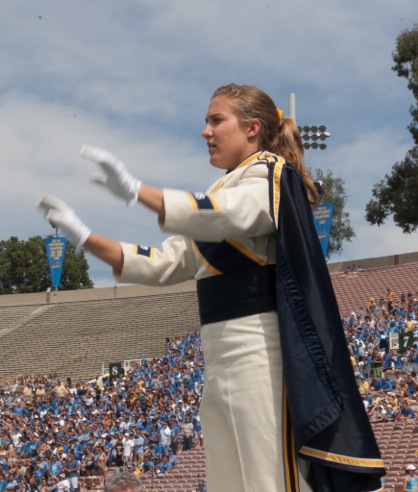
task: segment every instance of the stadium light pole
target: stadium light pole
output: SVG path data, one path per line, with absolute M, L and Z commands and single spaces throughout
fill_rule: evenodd
M 308 126 L 306 125 L 302 127 L 298 126 L 303 141 L 303 147 L 306 149 L 317 149 L 324 150 L 328 147 L 324 142 L 331 135 L 327 130 L 325 125 L 313 126 Z M 296 112 L 295 93 L 289 93 L 288 98 L 289 113 L 289 117 L 293 118 L 296 122 Z

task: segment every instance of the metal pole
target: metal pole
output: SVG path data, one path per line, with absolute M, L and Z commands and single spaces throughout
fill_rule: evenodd
M 296 119 L 295 98 L 295 93 L 289 93 L 288 96 L 289 115 L 289 117 L 294 119 L 295 121 Z

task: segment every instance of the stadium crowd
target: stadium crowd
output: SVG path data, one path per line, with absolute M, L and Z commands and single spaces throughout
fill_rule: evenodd
M 151 473 L 157 476 L 168 473 L 177 464 L 178 454 L 197 445 L 203 445 L 198 410 L 204 375 L 204 363 L 198 334 L 190 334 L 183 338 L 166 339 L 165 356 L 158 359 L 134 361 L 125 374 L 113 379 L 101 376 L 90 382 L 78 381 L 74 386 L 69 379 L 63 380 L 52 375 L 34 376 L 19 375 L 15 380 L 0 384 L 0 492 L 38 490 L 44 492 L 71 491 L 77 489 L 79 475 L 102 475 L 110 468 L 141 474 Z
M 418 292 L 397 295 L 388 287 L 385 294 L 377 298 L 371 297 L 366 306 L 360 306 L 358 312 L 346 313 L 342 319 L 354 371 L 366 410 L 371 420 L 381 420 L 414 419 L 418 406 L 418 379 L 417 375 L 418 365 Z
M 132 363 L 126 373 L 114 378 L 100 376 L 91 382 L 63 380 L 53 375 L 20 376 L 0 384 L 0 492 L 13 491 L 69 492 L 78 489 L 78 477 L 85 475 L 104 475 L 109 468 L 137 474 L 152 474 L 156 477 L 169 473 L 176 464 L 181 451 L 203 443 L 198 411 L 204 379 L 204 362 L 198 333 L 190 333 L 187 337 L 167 339 L 164 357 L 149 360 L 143 359 Z M 395 296 L 389 287 L 386 294 L 377 300 L 371 296 L 367 305 L 344 315 L 342 320 L 354 371 L 370 420 L 392 420 L 415 417 L 418 393 L 418 293 Z M 399 352 L 399 344 L 402 339 L 406 340 L 404 349 Z M 390 341 L 396 340 L 397 345 L 392 346 Z

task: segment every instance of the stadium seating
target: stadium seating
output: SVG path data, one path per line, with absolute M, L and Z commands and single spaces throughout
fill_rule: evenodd
M 103 364 L 107 373 L 108 363 L 138 358 L 146 354 L 146 357 L 155 357 L 163 354 L 166 337 L 185 334 L 199 328 L 198 314 L 195 293 L 187 293 L 122 299 L 114 299 L 36 306 L 0 307 L 0 341 L 2 349 L 2 357 L 0 363 L 0 374 L 4 380 L 20 373 L 37 374 L 56 374 L 64 378 L 70 376 L 73 381 L 91 379 L 102 373 Z M 11 315 L 15 309 L 15 318 Z

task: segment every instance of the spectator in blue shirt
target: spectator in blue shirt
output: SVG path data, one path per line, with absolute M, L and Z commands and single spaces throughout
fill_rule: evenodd
M 381 384 L 381 389 L 384 391 L 392 391 L 393 389 L 393 382 L 391 381 L 389 376 L 385 376 L 380 379 Z
M 415 419 L 415 415 L 414 410 L 410 407 L 408 402 L 406 400 L 402 403 L 401 408 L 401 418 L 406 419 Z
M 62 463 L 58 460 L 58 456 L 56 455 L 52 455 L 52 461 L 50 466 L 51 472 L 52 475 L 58 477 L 61 471 L 62 467 Z

